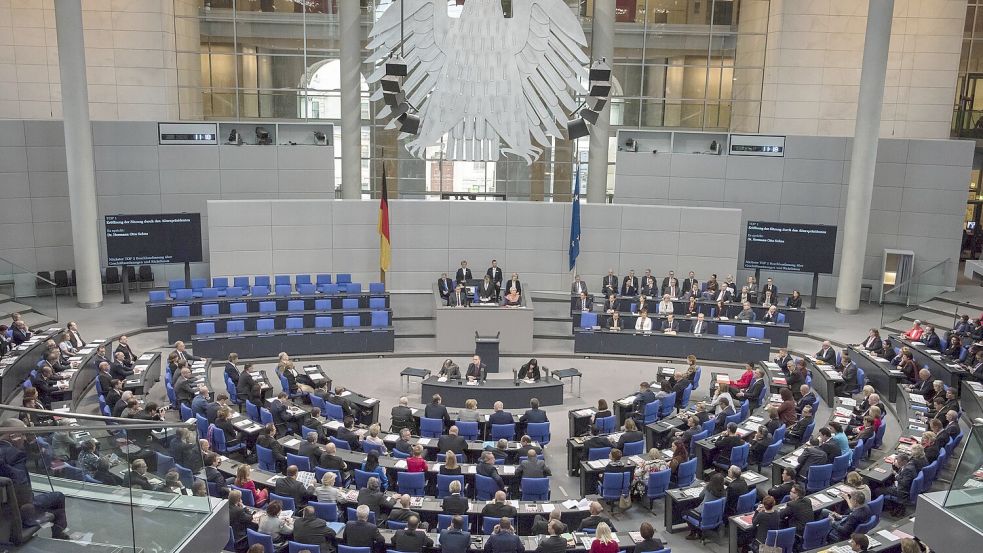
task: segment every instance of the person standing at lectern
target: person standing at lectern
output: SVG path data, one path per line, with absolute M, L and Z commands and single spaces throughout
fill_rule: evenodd
M 501 300 L 501 294 L 503 278 L 503 273 L 497 264 L 497 260 L 493 259 L 491 262 L 491 267 L 487 268 L 486 274 L 492 281 L 495 287 L 495 296 L 496 300 Z
M 618 278 L 613 269 L 609 269 L 608 274 L 602 279 L 602 293 L 605 295 L 616 295 L 618 292 Z
M 449 296 L 448 306 L 455 307 L 468 307 L 470 304 L 470 298 L 462 285 L 459 282 L 453 294 Z
M 451 294 L 454 289 L 454 285 L 450 278 L 447 275 L 447 273 L 442 273 L 440 278 L 438 280 L 438 291 L 442 299 L 447 303 Z
M 477 355 L 473 355 L 472 361 L 469 365 L 466 372 L 466 377 L 469 382 L 474 381 L 484 381 L 486 378 L 486 365 L 482 363 L 480 357 Z
M 456 282 L 460 284 L 460 283 L 472 280 L 472 271 L 468 268 L 468 264 L 466 260 L 461 260 L 461 267 L 457 270 L 456 275 Z
M 531 379 L 538 382 L 541 378 L 541 372 L 538 364 L 538 360 L 532 357 L 526 364 L 522 365 L 518 373 L 518 379 Z

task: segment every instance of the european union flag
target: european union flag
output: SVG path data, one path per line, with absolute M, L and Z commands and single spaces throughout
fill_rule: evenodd
M 573 190 L 573 199 L 570 232 L 569 257 L 569 270 L 573 270 L 576 264 L 577 257 L 579 257 L 581 232 L 580 217 L 580 172 L 578 167 Z

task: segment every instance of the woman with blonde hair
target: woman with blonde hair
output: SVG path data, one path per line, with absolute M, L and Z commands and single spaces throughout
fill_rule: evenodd
M 865 504 L 870 502 L 872 494 L 870 487 L 866 484 L 864 482 L 858 471 L 850 471 L 845 478 L 845 484 L 853 488 L 858 491 L 862 492 L 865 498 Z M 848 494 L 844 493 L 840 493 L 845 499 Z
M 445 455 L 445 463 L 440 467 L 439 474 L 446 475 L 458 475 L 462 474 L 462 470 L 457 461 L 456 455 L 454 451 L 448 450 Z
M 457 420 L 465 422 L 479 422 L 480 415 L 477 409 L 477 401 L 474 399 L 468 399 L 465 403 L 465 407 L 458 412 Z
M 378 422 L 369 426 L 367 435 L 363 438 L 363 442 L 365 442 L 379 446 L 383 455 L 387 454 L 387 449 L 382 438 L 379 435 L 381 431 L 381 428 Z
M 617 553 L 619 550 L 619 543 L 615 541 L 609 525 L 604 522 L 600 522 L 597 526 L 595 532 L 595 538 L 591 544 L 589 553 Z
M 336 503 L 343 500 L 344 496 L 342 492 L 335 484 L 338 475 L 332 471 L 326 471 L 322 477 L 320 485 L 315 488 L 315 492 L 318 502 L 332 502 Z

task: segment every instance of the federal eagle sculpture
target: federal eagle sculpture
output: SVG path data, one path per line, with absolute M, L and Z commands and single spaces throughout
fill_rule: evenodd
M 577 94 L 584 94 L 589 58 L 584 51 L 587 44 L 581 24 L 563 0 L 513 0 L 512 17 L 506 18 L 500 0 L 467 0 L 458 19 L 448 16 L 447 0 L 395 0 L 376 22 L 370 34 L 368 63 L 377 64 L 398 55 L 408 68 L 402 87 L 406 103 L 420 119 L 418 133 L 405 145 L 411 154 L 422 158 L 425 148 L 439 144 L 446 134 L 447 159 L 463 161 L 497 161 L 502 153 L 513 154 L 532 164 L 549 144 L 549 136 L 562 137 L 565 125 L 578 108 Z M 366 80 L 375 84 L 386 75 L 384 62 Z M 377 115 L 383 120 L 395 113 L 388 104 Z M 381 86 L 371 96 L 372 101 L 384 98 Z M 398 128 L 394 117 L 386 128 Z

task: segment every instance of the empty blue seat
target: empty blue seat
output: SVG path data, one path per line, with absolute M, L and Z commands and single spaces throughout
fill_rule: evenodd
M 342 300 L 342 309 L 349 310 L 355 310 L 359 308 L 358 302 L 358 298 L 346 298 Z
M 314 285 L 310 283 L 305 283 L 301 284 L 297 284 L 296 288 L 298 293 L 302 295 L 313 295 L 316 293 L 316 289 Z
M 270 296 L 270 288 L 267 286 L 260 285 L 256 285 L 251 288 L 251 295 L 257 297 Z
M 245 295 L 245 289 L 237 286 L 226 288 L 225 295 L 226 298 L 236 298 L 241 297 Z
M 196 324 L 196 335 L 207 335 L 215 333 L 215 322 L 200 322 Z
M 259 286 L 264 286 L 268 288 L 271 286 L 271 280 L 269 276 L 254 276 L 254 285 Z
M 753 338 L 763 340 L 764 338 L 764 328 L 758 327 L 749 326 L 746 330 L 746 336 L 749 338 Z
M 581 314 L 580 328 L 592 328 L 597 326 L 597 314 L 590 312 L 585 312 Z
M 173 293 L 178 289 L 183 288 L 185 284 L 184 279 L 169 279 L 168 282 L 168 290 Z
M 718 325 L 717 334 L 721 336 L 732 337 L 736 335 L 735 325 Z
M 287 303 L 287 311 L 303 311 L 305 307 L 303 300 L 289 300 Z
M 371 326 L 376 327 L 384 327 L 389 326 L 389 313 L 386 311 L 372 311 L 371 314 Z
M 244 332 L 245 328 L 243 320 L 228 320 L 226 326 L 226 333 L 233 333 Z
M 230 310 L 230 314 L 243 314 L 247 313 L 247 307 L 246 303 L 242 302 L 229 303 Z
M 335 281 L 336 284 L 346 284 L 352 282 L 351 278 L 351 274 L 345 273 L 340 273 L 335 276 L 337 277 Z
M 315 316 L 315 328 L 331 328 L 333 325 L 332 321 L 332 317 L 328 316 Z
M 171 316 L 175 318 L 183 318 L 190 317 L 190 306 L 184 305 L 178 306 L 172 306 L 171 312 Z
M 324 310 L 328 310 L 332 309 L 331 300 L 323 298 L 321 299 L 316 299 L 314 305 L 314 309 L 323 311 Z
M 248 289 L 250 286 L 249 278 L 245 276 L 239 276 L 233 278 L 233 286 L 243 289 Z
M 263 319 L 258 319 L 256 325 L 257 331 L 274 331 L 274 319 L 265 318 Z
M 167 296 L 167 292 L 162 290 L 153 290 L 149 292 L 149 298 L 148 298 L 150 302 L 160 302 L 167 301 L 168 297 Z
M 385 293 L 385 287 L 384 283 L 378 282 L 369 283 L 369 293 L 374 294 L 381 294 Z
M 214 303 L 210 303 L 206 304 L 201 304 L 201 316 L 217 316 L 219 313 L 219 308 L 218 304 Z
M 263 313 L 274 312 L 277 311 L 276 301 L 262 301 L 259 304 L 258 312 Z
M 221 295 L 219 289 L 212 287 L 207 287 L 202 289 L 201 298 L 206 299 L 212 299 L 217 298 Z
M 322 293 L 330 295 L 338 294 L 339 290 L 339 285 L 335 283 L 335 284 L 328 283 L 318 288 Z
M 299 274 L 295 276 L 294 282 L 297 287 L 303 284 L 312 284 L 311 274 Z
M 346 291 L 345 289 L 346 293 L 351 294 L 361 294 L 361 283 L 348 283 L 345 285 Z
M 315 283 L 319 286 L 323 284 L 332 284 L 332 278 L 331 274 L 317 274 L 316 277 Z
M 193 294 L 191 289 L 187 288 L 182 288 L 174 291 L 174 300 L 187 301 L 193 299 Z
M 275 295 L 282 296 L 289 296 L 292 292 L 292 288 L 290 284 L 282 285 L 284 284 L 279 284 L 275 286 Z
M 212 287 L 220 290 L 224 290 L 229 287 L 229 282 L 227 277 L 212 277 Z
M 287 317 L 285 327 L 287 329 L 300 329 L 304 328 L 304 322 L 302 317 Z
M 358 327 L 361 325 L 360 320 L 360 315 L 345 315 L 343 318 L 343 327 Z
M 274 275 L 274 284 L 279 286 L 280 285 L 291 285 L 291 279 L 289 275 Z
M 379 297 L 373 297 L 369 299 L 369 309 L 385 309 L 386 307 L 385 302 L 385 298 Z

